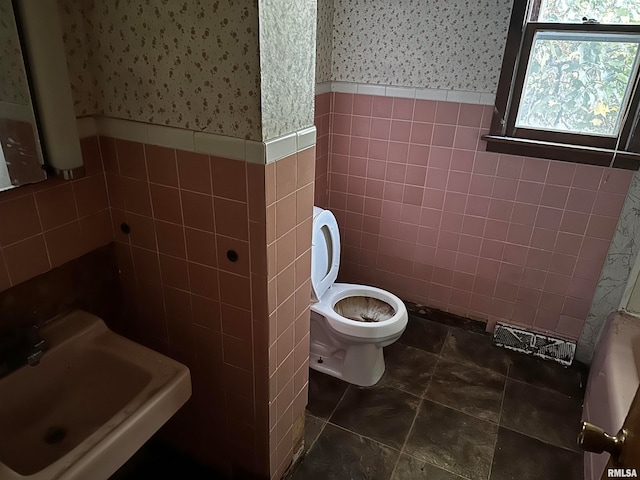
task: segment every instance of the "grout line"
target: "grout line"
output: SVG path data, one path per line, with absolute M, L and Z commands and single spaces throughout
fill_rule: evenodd
M 147 156 L 147 150 L 145 147 L 146 142 L 140 142 L 142 147 L 142 159 L 144 166 L 144 179 L 135 179 L 146 183 L 146 191 L 148 195 L 151 212 L 148 218 L 150 218 L 152 223 L 154 248 L 150 250 L 155 254 L 158 267 L 161 292 L 160 294 L 162 303 L 164 325 L 165 331 L 165 339 L 170 350 L 175 346 L 171 339 L 168 315 L 167 314 L 167 300 L 165 294 L 165 286 L 162 272 L 161 253 L 159 247 L 158 236 L 156 226 L 156 218 L 149 177 L 149 168 Z M 126 175 L 122 175 L 120 164 L 120 157 L 118 147 L 118 138 L 114 143 L 118 166 L 118 177 L 126 177 Z M 185 251 L 185 262 L 187 262 L 187 253 L 184 223 L 182 218 L 182 238 Z M 123 198 L 126 216 L 130 213 L 130 207 Z M 178 197 L 180 204 L 180 216 L 183 217 L 182 212 L 182 199 L 178 190 Z M 191 292 L 190 277 L 187 270 L 187 281 L 189 288 L 189 292 Z M 134 268 L 136 272 L 136 283 L 138 278 L 137 270 L 134 262 Z M 191 297 L 189 294 L 189 307 L 191 310 Z M 179 175 L 176 163 L 176 174 Z M 176 154 L 174 148 L 174 159 Z
M 46 240 L 45 231 L 43 224 L 42 217 L 36 196 L 36 192 L 30 192 L 30 193 L 36 212 L 38 219 L 38 225 L 40 228 L 40 232 L 32 237 L 41 236 L 44 244 L 47 257 L 48 266 L 50 271 L 52 268 L 52 264 L 50 250 L 48 243 Z M 7 266 L 7 273 L 9 277 L 11 285 L 15 285 L 11 276 Z M 10 245 L 5 245 L 3 249 L 7 247 Z M 74 206 L 75 204 L 75 197 L 74 199 Z M 23 239 L 22 241 L 27 240 Z
M 413 430 L 414 426 L 423 404 L 424 398 L 420 397 L 413 420 L 409 429 L 407 433 L 404 441 L 400 449 L 400 453 L 391 472 L 392 477 L 396 470 L 402 456 L 405 450 L 407 442 Z M 431 380 L 430 378 L 429 384 Z M 436 365 L 437 367 L 437 362 Z M 426 388 L 425 391 L 426 393 Z
M 413 431 L 416 421 L 421 409 L 425 399 L 425 396 L 428 390 L 436 370 L 440 362 L 441 358 L 441 353 L 437 353 L 437 359 L 426 387 L 420 396 L 420 400 L 418 404 L 414 418 L 405 438 L 404 442 L 400 450 L 400 454 L 392 471 L 392 477 L 399 463 L 401 457 L 405 450 L 408 439 Z M 443 348 L 450 333 L 447 329 L 447 334 L 443 343 Z
M 423 398 L 432 403 L 446 408 L 458 413 L 465 415 L 474 419 L 489 423 L 498 426 L 500 426 L 498 422 L 494 421 L 474 415 L 459 409 L 450 405 L 445 404 L 437 401 L 430 398 Z M 425 393 L 426 396 L 426 390 Z
M 572 449 L 568 447 L 559 445 L 554 443 L 551 443 L 546 440 L 528 434 L 510 427 L 504 426 L 500 427 L 510 431 L 526 437 L 537 441 L 543 444 L 553 448 L 561 449 L 567 452 L 575 453 L 580 455 L 584 453 L 581 449 Z
M 392 471 L 392 477 L 399 463 L 401 457 L 405 450 L 408 439 L 413 431 L 416 421 L 421 409 L 425 399 L 425 396 L 427 392 L 431 382 L 434 374 L 440 362 L 441 358 L 441 354 L 437 354 L 437 359 L 426 387 L 420 396 L 420 400 L 418 404 L 414 418 L 405 438 L 402 446 L 400 450 L 400 454 L 396 462 Z M 447 331 L 447 337 L 445 337 L 445 341 L 449 334 Z
M 328 417 L 327 418 L 327 422 L 328 424 L 330 420 L 333 415 L 343 400 L 346 395 L 347 392 L 351 385 L 352 384 L 348 384 L 347 387 L 340 398 L 340 400 L 338 401 Z
M 311 417 L 322 422 L 322 424 L 319 432 L 311 443 L 311 444 L 307 446 L 306 450 L 307 454 L 315 444 L 322 434 L 326 426 L 329 422 L 319 417 L 317 417 L 311 414 L 305 409 L 305 415 L 309 417 Z M 305 428 L 306 426 L 306 421 L 305 423 Z
M 493 448 L 492 452 L 491 461 L 489 469 L 489 474 L 487 478 L 490 479 L 492 471 L 498 439 L 499 432 L 501 425 L 504 402 L 506 394 L 507 383 L 509 379 L 508 375 L 511 368 L 511 362 L 508 366 L 507 371 L 505 375 L 505 380 L 500 408 L 499 413 L 496 433 L 496 437 Z
M 570 395 L 565 394 L 554 389 L 550 387 L 546 387 L 537 385 L 512 377 L 507 377 L 512 381 L 524 384 L 526 385 L 542 391 L 556 394 L 576 402 L 582 404 L 584 399 L 579 399 Z
M 401 453 L 399 449 L 396 448 L 383 443 L 373 438 L 363 434 L 356 432 L 345 427 L 328 421 L 326 423 L 332 426 L 340 429 L 354 435 L 372 442 L 384 448 L 389 449 L 396 452 Z
M 431 466 L 449 473 L 457 478 L 461 480 L 471 480 L 466 477 L 453 471 L 442 466 L 433 464 L 423 459 L 407 453 L 403 452 L 403 454 L 424 464 Z M 395 467 L 392 473 L 392 476 L 395 472 Z M 396 466 L 397 468 L 397 463 Z

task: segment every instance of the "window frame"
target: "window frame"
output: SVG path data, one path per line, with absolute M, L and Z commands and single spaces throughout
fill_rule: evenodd
M 626 120 L 622 118 L 618 138 L 584 134 L 546 131 L 541 129 L 516 128 L 515 123 L 522 94 L 530 53 L 536 31 L 547 31 L 636 33 L 640 34 L 640 25 L 583 23 L 552 23 L 531 21 L 527 20 L 530 8 L 537 14 L 539 7 L 539 0 L 515 0 L 511 17 L 493 114 L 489 134 L 482 137 L 487 143 L 487 151 L 552 159 L 637 170 L 640 166 L 640 133 L 637 126 L 640 115 L 640 89 L 638 85 L 640 77 L 640 67 L 636 71 L 635 76 L 630 79 L 631 93 L 629 100 L 629 114 Z

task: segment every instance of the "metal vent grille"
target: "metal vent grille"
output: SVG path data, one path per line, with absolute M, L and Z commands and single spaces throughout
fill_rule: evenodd
M 501 325 L 497 325 L 494 331 L 493 341 L 497 345 L 520 351 L 523 350 L 528 350 L 530 346 L 535 340 L 535 336 L 533 333 L 508 327 L 505 327 Z
M 495 328 L 493 338 L 493 343 L 498 346 L 514 350 L 522 353 L 531 354 L 539 357 L 556 361 L 564 365 L 571 365 L 575 354 L 576 344 L 568 341 L 535 333 L 498 323 Z

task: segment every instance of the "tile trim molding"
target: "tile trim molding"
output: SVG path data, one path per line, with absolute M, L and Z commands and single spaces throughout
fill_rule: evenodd
M 26 105 L 18 104 L 10 102 L 0 101 L 0 114 L 3 119 L 25 122 L 33 123 L 34 113 L 31 105 Z
M 316 127 L 312 126 L 263 142 L 256 141 L 177 128 L 103 116 L 89 116 L 76 119 L 79 138 L 84 138 L 98 134 L 121 139 L 189 151 L 252 163 L 261 164 L 271 163 L 316 145 Z
M 79 138 L 82 139 L 87 137 L 94 136 L 98 134 L 97 125 L 95 118 L 91 116 L 81 117 L 76 118 L 76 124 Z
M 495 94 L 491 93 L 451 90 L 406 87 L 402 86 L 364 84 L 359 83 L 331 81 L 316 83 L 316 95 L 332 92 L 370 95 L 403 98 L 412 98 L 424 100 L 446 101 L 473 104 L 488 105 L 495 105 Z
M 268 164 L 315 145 L 317 134 L 316 127 L 312 126 L 263 142 L 201 132 L 104 116 L 89 116 L 77 118 L 78 137 L 83 138 L 97 134 L 106 135 L 116 138 L 206 154 L 258 164 Z M 489 93 L 379 85 L 330 81 L 316 84 L 315 95 L 332 92 L 345 93 L 355 93 L 368 95 L 464 103 L 486 105 L 494 105 L 496 95 Z

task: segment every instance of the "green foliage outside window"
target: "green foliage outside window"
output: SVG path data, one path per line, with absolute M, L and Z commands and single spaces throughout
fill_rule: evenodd
M 555 32 L 552 38 L 545 39 L 545 32 L 538 32 L 532 51 L 516 124 L 523 127 L 580 133 L 613 136 L 617 135 L 619 123 L 630 80 L 634 72 L 634 65 L 638 49 L 638 43 L 626 41 L 610 41 L 614 35 L 609 35 L 606 41 L 593 34 L 586 38 L 571 39 L 571 34 L 566 34 L 567 40 L 557 38 L 561 35 Z
M 574 23 L 581 23 L 583 18 L 594 19 L 600 23 L 627 24 L 631 24 L 640 23 L 640 1 L 632 0 L 542 0 L 538 21 L 543 22 Z

